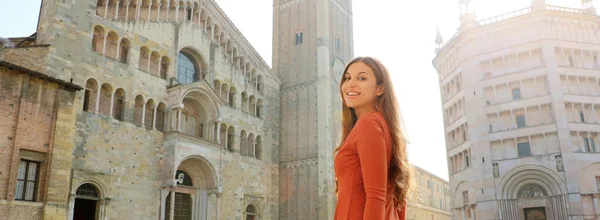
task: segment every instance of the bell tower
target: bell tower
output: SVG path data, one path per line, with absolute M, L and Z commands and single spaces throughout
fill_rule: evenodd
M 333 151 L 338 145 L 341 129 L 341 100 L 339 94 L 339 83 L 345 65 L 353 56 L 352 5 L 350 0 L 273 0 L 273 52 L 272 71 L 281 79 L 280 98 L 280 184 L 279 219 L 333 219 L 335 203 L 333 160 Z

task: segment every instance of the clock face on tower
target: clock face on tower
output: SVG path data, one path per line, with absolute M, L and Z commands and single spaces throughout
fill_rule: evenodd
M 333 63 L 332 69 L 333 71 L 333 75 L 334 81 L 338 84 L 340 83 L 343 73 L 345 66 L 342 60 L 338 58 L 336 58 Z

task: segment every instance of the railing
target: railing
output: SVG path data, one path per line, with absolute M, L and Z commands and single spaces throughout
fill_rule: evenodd
M 559 6 L 551 5 L 546 5 L 546 9 L 548 10 L 555 11 L 567 12 L 574 13 L 578 13 L 580 14 L 585 12 L 581 9 L 571 8 Z
M 448 45 L 454 42 L 457 36 L 458 36 L 458 32 L 457 32 L 444 44 L 443 45 L 440 49 L 441 50 L 442 50 Z
M 533 8 L 529 7 L 525 8 L 504 14 L 480 20 L 477 22 L 481 25 L 487 25 L 512 18 L 531 13 Z M 551 11 L 557 11 L 564 12 L 582 14 L 586 12 L 582 9 L 565 7 L 553 5 L 546 5 L 544 9 Z M 444 50 L 447 46 L 453 43 L 458 35 L 458 31 L 445 43 L 441 46 L 440 50 Z
M 478 21 L 479 24 L 482 25 L 486 25 L 500 21 L 527 14 L 531 12 L 531 8 L 529 7 L 527 8 L 526 8 L 518 10 L 504 14 L 489 18 Z

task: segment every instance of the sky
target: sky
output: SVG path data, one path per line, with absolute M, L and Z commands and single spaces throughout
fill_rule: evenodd
M 354 56 L 372 56 L 378 58 L 390 71 L 406 128 L 409 158 L 412 163 L 448 181 L 444 131 L 438 77 L 431 61 L 434 57 L 436 28 L 438 26 L 444 40 L 449 39 L 459 26 L 459 0 L 420 0 L 410 1 L 388 0 L 353 0 Z M 272 49 L 272 20 L 273 0 L 215 0 L 268 64 L 271 65 Z M 41 0 L 0 0 L 0 5 L 12 7 L 0 7 L 0 37 L 14 37 L 27 36 L 35 33 Z M 473 0 L 478 20 L 506 13 L 527 7 L 531 4 L 531 0 Z M 547 0 L 547 4 L 578 8 L 580 7 L 580 0 Z M 594 0 L 597 7 L 600 0 Z

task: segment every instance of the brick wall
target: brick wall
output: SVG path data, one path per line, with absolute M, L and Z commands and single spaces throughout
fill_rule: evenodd
M 69 130 L 74 128 L 74 111 L 72 103 L 74 98 L 74 92 L 63 90 L 61 85 L 43 80 L 18 71 L 0 67 L 0 125 L 0 175 L 0 216 L 0 220 L 9 219 L 40 219 L 43 213 L 53 213 L 61 219 L 66 218 L 66 211 L 63 207 L 52 210 L 44 210 L 50 203 L 54 207 L 67 205 L 68 187 L 71 165 L 71 158 L 73 135 Z M 20 159 L 29 159 L 40 163 L 37 186 L 35 192 L 37 198 L 33 201 L 14 201 L 15 195 L 19 165 Z

